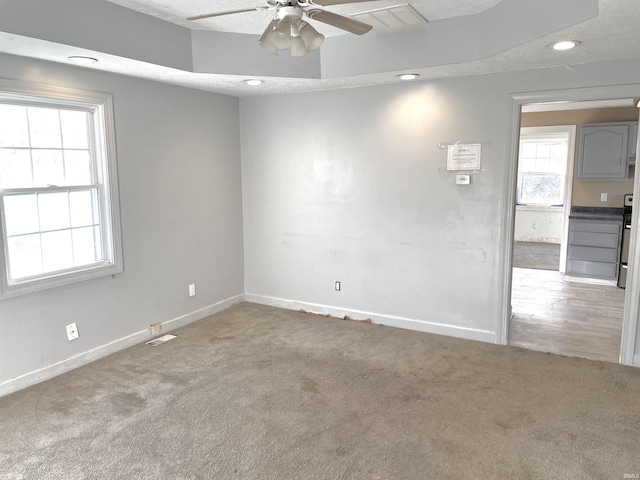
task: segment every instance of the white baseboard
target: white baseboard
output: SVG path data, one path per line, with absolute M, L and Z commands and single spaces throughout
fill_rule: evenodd
M 569 275 L 564 275 L 564 281 L 568 281 L 578 283 L 592 284 L 596 285 L 611 286 L 617 286 L 617 282 L 612 280 L 608 280 L 600 279 L 585 277 L 581 277 Z
M 554 237 L 537 237 L 521 235 L 515 235 L 513 240 L 517 242 L 538 243 L 561 244 L 561 239 Z
M 148 329 L 146 329 L 65 359 L 42 368 L 0 383 L 0 397 L 39 383 L 119 351 L 147 340 L 153 336 Z M 217 313 L 245 300 L 243 293 L 220 301 L 208 306 L 161 323 L 162 331 L 172 330 Z
M 633 359 L 633 363 L 632 365 L 636 367 L 640 367 L 640 354 L 635 354 Z
M 365 320 L 370 319 L 372 323 L 382 325 L 423 332 L 491 343 L 497 343 L 496 332 L 492 331 L 457 326 L 421 320 L 357 310 L 325 305 L 254 294 L 245 294 L 245 301 L 260 304 L 283 308 L 290 310 L 299 310 L 341 318 L 347 316 L 354 320 Z

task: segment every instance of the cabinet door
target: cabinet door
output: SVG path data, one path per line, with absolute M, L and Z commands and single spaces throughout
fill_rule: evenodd
M 579 146 L 578 167 L 575 178 L 582 180 L 622 180 L 628 177 L 628 159 L 629 123 L 617 124 L 594 124 L 581 126 L 579 132 Z
M 633 122 L 635 123 L 631 123 L 630 129 L 629 150 L 629 157 L 633 157 L 634 162 L 637 154 L 638 129 L 638 122 Z

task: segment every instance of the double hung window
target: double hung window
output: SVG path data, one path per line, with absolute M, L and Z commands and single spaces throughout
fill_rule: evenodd
M 0 296 L 10 296 L 122 271 L 116 167 L 111 97 L 105 94 L 23 84 L 2 80 L 0 87 L 0 216 L 2 231 L 2 242 L 0 267 L 2 274 Z
M 563 206 L 569 144 L 569 133 L 549 131 L 545 133 L 521 133 L 518 169 L 517 202 L 520 205 Z

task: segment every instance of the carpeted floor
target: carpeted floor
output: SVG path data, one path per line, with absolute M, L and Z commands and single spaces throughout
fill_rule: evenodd
M 513 267 L 535 269 L 559 271 L 560 258 L 560 244 L 529 242 L 514 242 L 513 263 Z
M 620 479 L 640 473 L 640 369 L 329 318 L 245 303 L 173 332 L 179 337 L 159 346 L 139 345 L 25 390 L 0 398 L 0 479 L 288 479 Z

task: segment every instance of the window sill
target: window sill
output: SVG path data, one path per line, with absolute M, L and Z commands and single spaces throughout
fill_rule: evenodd
M 50 289 L 56 287 L 78 283 L 97 278 L 114 275 L 122 272 L 124 267 L 120 264 L 114 264 L 109 263 L 98 266 L 90 267 L 86 269 L 62 275 L 57 275 L 47 278 L 7 286 L 5 285 L 3 290 L 0 288 L 0 300 Z
M 563 206 L 557 206 L 535 205 L 516 205 L 516 211 L 525 211 L 548 212 L 556 212 L 554 213 L 562 212 L 564 208 Z

